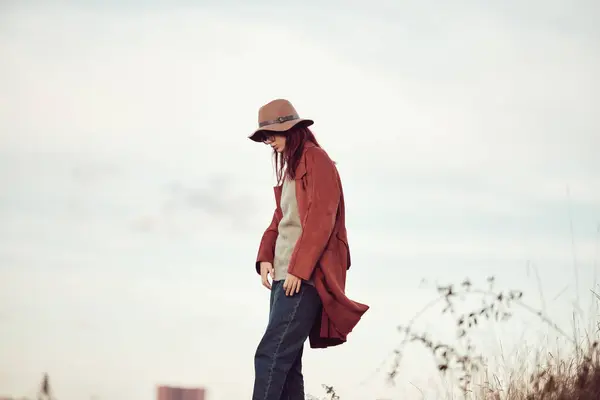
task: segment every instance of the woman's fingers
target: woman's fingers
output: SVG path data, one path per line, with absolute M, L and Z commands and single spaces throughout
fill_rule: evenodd
M 291 296 L 295 294 L 295 293 L 299 293 L 301 285 L 302 280 L 294 277 L 292 277 L 288 276 L 284 282 L 283 286 L 286 296 Z
M 270 276 L 271 276 L 271 280 L 274 280 L 275 278 L 275 271 L 272 265 L 271 264 L 268 268 Z
M 263 279 L 262 282 L 263 286 L 267 287 L 266 288 L 270 290 L 271 289 L 271 285 L 269 281 L 267 280 L 269 279 Z
M 261 275 L 261 279 L 262 283 L 263 286 L 270 290 L 271 289 L 271 285 L 268 279 L 268 274 L 265 272 L 264 271 Z
M 264 262 L 262 262 L 260 271 L 261 273 L 261 277 L 262 285 L 268 289 L 271 290 L 272 287 L 270 282 L 269 281 L 269 276 L 271 276 L 271 280 L 273 280 L 274 276 L 274 271 L 273 267 L 270 263 Z

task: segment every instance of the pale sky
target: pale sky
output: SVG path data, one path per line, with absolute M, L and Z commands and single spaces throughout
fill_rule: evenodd
M 338 165 L 344 185 L 352 260 L 347 287 L 348 296 L 372 306 L 344 346 L 306 351 L 304 360 L 307 391 L 320 396 L 322 383 L 336 386 L 343 400 L 421 398 L 416 386 L 425 391 L 440 383 L 428 353 L 416 350 L 407 356 L 395 388 L 384 382 L 390 354 L 400 339 L 395 326 L 406 322 L 435 296 L 434 283 L 458 283 L 467 276 L 477 283 L 494 274 L 501 289 L 523 289 L 527 303 L 542 307 L 570 333 L 575 299 L 587 313 L 599 259 L 600 211 L 600 25 L 600 4 L 594 1 L 553 0 L 480 2 L 470 1 L 307 1 L 293 5 L 271 1 L 165 2 L 130 1 L 39 2 L 0 1 L 0 321 L 0 395 L 33 396 L 44 372 L 49 372 L 58 400 L 90 399 L 133 400 L 153 399 L 156 384 L 206 386 L 211 400 L 250 399 L 253 380 L 253 353 L 266 325 L 269 295 L 253 269 L 257 246 L 274 207 L 270 150 L 247 139 L 257 124 L 257 108 L 279 96 L 292 101 L 302 117 L 315 119 L 314 133 Z M 510 323 L 481 331 L 481 341 L 489 357 L 536 345 L 548 332 L 525 313 Z M 452 338 L 453 325 L 433 309 L 416 326 L 442 338 Z

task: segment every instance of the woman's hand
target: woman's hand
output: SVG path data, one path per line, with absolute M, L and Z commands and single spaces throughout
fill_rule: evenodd
M 271 284 L 269 281 L 268 277 L 270 274 L 271 278 L 271 282 L 275 278 L 275 274 L 273 266 L 270 262 L 261 262 L 260 265 L 260 270 L 262 282 L 262 285 L 266 287 L 266 288 L 270 290 L 271 288 Z
M 300 288 L 302 283 L 302 279 L 288 273 L 288 274 L 284 282 L 283 287 L 287 296 L 292 296 L 300 291 Z

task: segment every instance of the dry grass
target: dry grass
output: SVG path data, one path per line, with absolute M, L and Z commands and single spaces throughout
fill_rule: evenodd
M 574 356 L 569 360 L 558 360 L 550 356 L 543 365 L 538 366 L 540 370 L 528 376 L 515 374 L 505 387 L 494 380 L 481 387 L 472 397 L 477 399 L 494 400 L 562 400 L 574 399 L 585 400 L 600 400 L 600 349 L 597 342 L 593 342 L 585 351 Z
M 526 304 L 520 291 L 497 291 L 494 286 L 494 277 L 488 279 L 486 288 L 476 288 L 467 280 L 458 285 L 437 286 L 438 297 L 428 304 L 405 325 L 399 326 L 398 330 L 402 337 L 400 344 L 395 350 L 395 357 L 388 374 L 389 381 L 393 383 L 399 376 L 399 368 L 407 346 L 417 344 L 429 350 L 441 374 L 451 376 L 463 399 L 476 400 L 600 400 L 600 348 L 598 330 L 592 333 L 584 345 L 579 344 L 577 338 L 567 334 L 544 313 Z M 481 325 L 489 322 L 502 323 L 510 320 L 515 311 L 523 311 L 533 315 L 573 346 L 565 357 L 540 348 L 537 352 L 546 356 L 537 358 L 532 371 L 527 369 L 526 364 L 512 371 L 504 382 L 487 365 L 485 359 L 470 340 L 471 333 Z M 454 343 L 437 342 L 430 334 L 415 331 L 414 324 L 427 311 L 443 304 L 442 314 L 450 315 L 456 324 L 456 339 Z M 333 387 L 326 386 L 325 400 L 340 400 Z M 466 299 L 477 297 L 477 307 L 465 310 Z

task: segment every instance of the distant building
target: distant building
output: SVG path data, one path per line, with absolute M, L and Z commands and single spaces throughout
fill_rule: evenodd
M 187 388 L 164 386 L 159 386 L 157 389 L 157 400 L 206 400 L 205 396 L 206 392 L 204 388 Z

